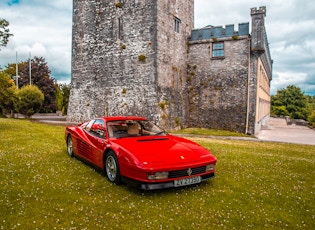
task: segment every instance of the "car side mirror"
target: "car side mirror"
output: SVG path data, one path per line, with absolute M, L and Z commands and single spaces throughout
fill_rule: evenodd
M 99 124 L 93 124 L 91 128 L 91 129 L 96 130 L 101 130 L 105 131 L 105 127 L 104 127 Z
M 91 128 L 91 132 L 92 131 L 102 137 L 105 137 L 106 128 L 99 124 L 93 124 Z

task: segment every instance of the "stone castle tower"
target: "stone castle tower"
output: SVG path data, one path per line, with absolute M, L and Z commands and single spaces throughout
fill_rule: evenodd
M 78 122 L 98 116 L 129 115 L 136 115 L 143 116 L 163 125 L 167 125 L 170 119 L 185 120 L 186 101 L 184 97 L 187 62 L 188 38 L 193 28 L 194 18 L 194 0 L 167 0 L 163 1 L 149 0 L 73 0 L 73 33 L 72 56 L 72 73 L 71 90 L 68 114 L 68 120 Z
M 269 118 L 270 110 L 270 82 L 272 78 L 272 65 L 264 23 L 266 7 L 251 8 L 252 26 L 250 35 L 248 23 L 240 23 L 236 32 L 234 25 L 220 26 L 209 26 L 199 29 L 193 29 L 194 19 L 194 0 L 189 0 L 73 0 L 72 79 L 68 115 L 68 121 L 81 122 L 98 116 L 133 115 L 144 116 L 166 128 L 187 127 L 199 127 L 225 129 L 254 134 L 259 131 L 263 122 Z

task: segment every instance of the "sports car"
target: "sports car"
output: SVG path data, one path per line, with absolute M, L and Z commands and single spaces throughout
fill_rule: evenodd
M 183 186 L 200 183 L 213 177 L 215 173 L 216 157 L 209 151 L 196 143 L 186 139 L 166 133 L 165 131 L 145 118 L 133 116 L 118 116 L 114 117 L 103 117 L 97 118 L 76 126 L 66 126 L 65 137 L 68 155 L 71 157 L 75 156 L 85 162 L 86 162 L 103 171 L 110 182 L 119 184 L 123 182 L 140 188 L 145 190 L 149 190 Z

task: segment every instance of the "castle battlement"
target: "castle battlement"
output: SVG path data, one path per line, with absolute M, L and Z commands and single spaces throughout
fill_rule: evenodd
M 219 38 L 231 37 L 236 36 L 245 36 L 249 35 L 249 23 L 247 22 L 245 23 L 239 23 L 238 26 L 238 31 L 234 31 L 234 24 L 226 25 L 224 29 L 222 26 L 208 26 L 200 29 L 196 29 L 192 30 L 190 41 L 204 40 L 208 39 Z
M 260 14 L 264 14 L 262 15 L 266 16 L 266 7 L 264 6 L 262 6 L 258 8 L 255 7 L 250 9 L 251 11 L 251 15 Z

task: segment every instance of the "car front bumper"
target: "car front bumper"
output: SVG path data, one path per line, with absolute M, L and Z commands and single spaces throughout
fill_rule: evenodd
M 155 183 L 147 183 L 139 181 L 134 180 L 126 177 L 122 177 L 122 181 L 125 182 L 125 183 L 133 186 L 144 190 L 151 190 L 160 189 L 171 188 L 175 187 L 174 182 L 174 181 L 165 182 Z M 201 182 L 208 180 L 215 177 L 214 171 L 213 173 L 207 174 L 201 176 Z

